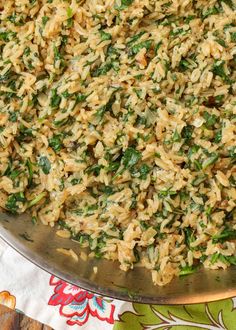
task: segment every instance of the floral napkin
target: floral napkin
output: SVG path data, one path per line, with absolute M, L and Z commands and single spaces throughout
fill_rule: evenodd
M 160 329 L 164 330 L 168 329 L 177 330 L 205 329 L 214 330 L 236 330 L 236 297 L 231 299 L 205 304 L 172 306 L 148 305 L 125 302 L 109 298 L 101 297 L 65 282 L 55 277 L 40 269 L 19 254 L 0 239 L 0 303 L 9 307 L 20 311 L 32 318 L 50 326 L 56 330 L 80 329 L 83 330 L 155 330 Z

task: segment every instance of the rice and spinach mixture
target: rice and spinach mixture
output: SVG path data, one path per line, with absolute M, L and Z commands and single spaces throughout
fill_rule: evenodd
M 73 239 L 83 246 L 90 248 L 90 257 L 118 260 L 123 271 L 142 265 L 151 271 L 153 283 L 164 286 L 175 276 L 192 273 L 201 266 L 213 269 L 224 268 L 236 263 L 236 33 L 236 0 L 88 0 L 84 1 L 42 0 L 8 0 L 1 2 L 0 33 L 0 207 L 11 213 L 31 212 L 33 222 L 58 227 L 59 235 Z

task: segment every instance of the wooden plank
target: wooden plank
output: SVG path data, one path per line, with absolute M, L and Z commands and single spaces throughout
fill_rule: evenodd
M 0 305 L 0 330 L 54 330 L 50 327 L 42 324 L 28 317 L 23 314 L 20 314 L 15 311 L 8 308 L 4 306 Z
M 19 326 L 20 318 L 19 314 L 18 314 L 14 311 L 6 307 L 2 306 L 0 308 L 0 326 L 1 330 L 15 330 L 20 328 Z

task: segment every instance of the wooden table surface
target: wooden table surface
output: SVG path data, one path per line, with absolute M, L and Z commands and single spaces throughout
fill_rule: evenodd
M 3 330 L 53 330 L 53 329 L 36 321 L 33 320 L 22 314 L 7 308 L 4 306 L 0 305 L 0 329 Z

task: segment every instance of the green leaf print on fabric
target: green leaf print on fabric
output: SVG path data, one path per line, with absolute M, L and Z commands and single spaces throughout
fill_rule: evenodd
M 228 299 L 220 301 L 204 304 L 185 305 L 175 306 L 148 305 L 138 304 L 133 304 L 134 312 L 125 312 L 119 316 L 120 320 L 115 323 L 113 330 L 157 330 L 159 329 L 164 330 L 168 329 L 175 330 L 195 330 L 199 329 L 212 330 L 236 330 L 236 310 L 234 310 L 234 304 L 232 299 Z

